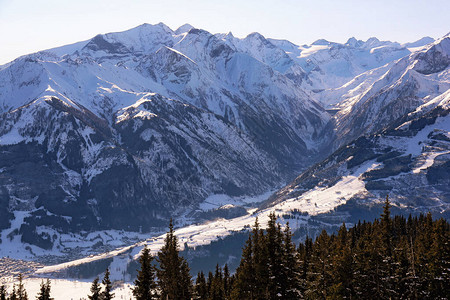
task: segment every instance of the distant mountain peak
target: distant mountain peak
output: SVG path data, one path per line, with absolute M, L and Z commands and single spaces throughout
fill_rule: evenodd
M 352 38 L 349 38 L 345 44 L 346 45 L 350 46 L 351 47 L 360 47 L 364 42 L 360 40 L 358 40 L 354 37 L 350 37 Z
M 408 43 L 403 44 L 403 46 L 408 48 L 421 47 L 434 42 L 435 40 L 434 38 L 427 36 L 425 37 L 423 37 L 416 41 Z
M 230 37 L 234 37 L 233 33 L 230 31 L 224 36 Z
M 177 29 L 176 28 L 175 32 L 177 35 L 180 34 L 189 32 L 190 30 L 194 28 L 195 27 L 191 25 L 187 23 L 181 26 Z
M 319 39 L 317 40 L 311 44 L 313 45 L 317 45 L 326 46 L 331 44 L 331 42 L 330 42 L 325 39 Z
M 191 28 L 188 32 L 188 34 L 200 35 L 203 34 L 212 35 L 211 33 L 203 29 L 193 28 L 195 27 Z
M 261 34 L 257 32 L 253 32 L 249 34 L 248 34 L 246 38 L 244 39 L 253 39 L 266 40 L 264 36 Z
M 138 26 L 133 28 L 126 31 L 124 31 L 124 33 L 128 32 L 132 32 L 137 30 L 146 32 L 151 31 L 160 31 L 161 29 L 166 32 L 171 33 L 173 32 L 173 30 L 162 22 L 158 22 L 160 23 L 154 24 L 144 23 Z M 123 32 L 117 32 L 119 34 Z
M 371 48 L 379 46 L 381 44 L 379 39 L 375 37 L 370 37 L 365 43 L 364 41 L 364 46 L 367 48 Z

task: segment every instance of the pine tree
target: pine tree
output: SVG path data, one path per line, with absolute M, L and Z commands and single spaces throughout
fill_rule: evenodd
M 17 300 L 17 298 L 16 287 L 14 283 L 13 285 L 13 289 L 11 294 L 8 299 L 9 300 Z
M 307 288 L 307 284 L 309 277 L 310 268 L 311 262 L 312 249 L 313 245 L 312 239 L 307 236 L 304 243 L 300 243 L 298 247 L 297 252 L 299 260 L 299 280 L 300 278 L 299 287 L 299 291 L 301 295 L 305 296 Z
M 284 249 L 282 262 L 283 261 L 285 283 L 282 291 L 283 293 L 282 295 L 283 299 L 297 299 L 301 297 L 300 286 L 300 276 L 299 261 L 297 252 L 294 244 L 292 241 L 292 234 L 288 223 L 287 222 L 284 232 L 284 238 L 283 245 Z
M 225 264 L 223 271 L 223 281 L 224 297 L 225 299 L 229 299 L 230 297 L 231 283 L 229 269 L 227 264 Z
M 206 280 L 203 272 L 199 272 L 197 277 L 196 282 L 194 289 L 194 294 L 195 292 L 194 299 L 199 300 L 203 300 L 207 299 L 208 293 L 206 282 Z
M 331 285 L 332 274 L 331 273 L 331 256 L 330 249 L 331 239 L 327 232 L 324 229 L 316 240 L 313 247 L 312 258 L 312 270 L 314 280 L 311 283 L 311 292 L 319 298 L 326 299 Z
M 44 283 L 43 279 L 41 282 L 40 289 L 39 293 L 36 298 L 38 300 L 52 300 L 54 299 L 50 297 L 50 291 L 51 289 L 50 284 L 51 284 L 49 279 L 46 279 L 48 280 Z
M 193 286 L 192 285 L 192 278 L 191 278 L 189 265 L 185 259 L 181 257 L 180 283 L 179 288 L 181 292 L 181 299 L 191 299 L 192 297 Z
M 392 252 L 391 241 L 392 229 L 392 225 L 390 210 L 391 206 L 388 195 L 387 194 L 383 208 L 383 212 L 381 216 L 382 235 L 383 237 L 383 244 L 386 256 L 390 256 Z
M 233 285 L 231 296 L 231 299 L 254 299 L 255 281 L 253 260 L 252 256 L 253 244 L 251 236 L 249 236 L 243 249 L 242 254 L 241 260 L 239 266 L 236 271 L 234 284 Z
M 50 279 L 47 279 L 46 284 L 46 288 L 45 292 L 46 294 L 47 300 L 53 300 L 53 297 L 52 299 L 50 295 L 51 289 L 51 283 Z
M 334 245 L 334 253 L 332 257 L 333 262 L 332 267 L 332 271 L 334 284 L 331 288 L 331 298 L 351 298 L 353 294 L 353 269 L 352 254 L 350 249 L 350 245 L 347 229 L 344 223 L 340 228 L 336 239 Z
M 449 299 L 450 295 L 446 287 L 450 281 L 450 224 L 444 219 L 433 221 L 431 214 L 406 219 L 401 216 L 390 217 L 390 201 L 386 198 L 383 214 L 372 222 L 359 222 L 348 231 L 344 223 L 340 228 L 339 232 L 330 236 L 324 230 L 314 242 L 307 237 L 304 243 L 300 243 L 296 255 L 295 250 L 288 224 L 283 232 L 276 223 L 274 214 L 270 215 L 267 234 L 259 230 L 257 222 L 243 249 L 241 261 L 233 280 L 231 299 L 295 299 L 299 298 L 318 299 Z M 267 290 L 269 294 L 260 294 L 260 282 L 255 282 L 258 272 L 254 271 L 261 267 L 260 262 L 266 263 L 268 277 L 260 281 L 272 283 Z M 255 241 L 262 247 L 267 249 L 268 260 L 257 258 L 255 252 L 259 251 Z M 273 261 L 277 259 L 277 253 L 281 253 L 281 262 L 278 269 L 273 267 Z M 293 278 L 300 278 L 296 283 L 289 283 Z M 293 290 L 300 292 L 295 295 L 289 294 Z M 277 294 L 273 293 L 275 287 Z
M 23 275 L 21 274 L 19 274 L 19 282 L 17 290 L 17 299 L 20 300 L 28 300 L 28 296 L 23 284 Z
M 6 296 L 7 296 L 6 292 L 6 288 L 5 285 L 1 285 L 0 288 L 0 300 L 6 300 Z
M 92 294 L 87 297 L 91 300 L 100 300 L 101 298 L 101 288 L 99 283 L 99 279 L 97 276 L 93 281 L 93 282 L 90 289 L 91 293 Z
M 393 280 L 394 276 L 394 271 L 393 250 L 392 241 L 394 229 L 390 211 L 391 205 L 387 194 L 385 201 L 381 218 L 380 225 L 381 229 L 379 228 L 375 228 L 376 232 L 375 234 L 381 234 L 382 248 L 379 254 L 381 257 L 381 261 L 378 266 L 379 270 L 378 274 L 380 279 L 380 286 L 379 291 L 381 295 L 387 298 L 391 298 L 396 296 L 395 293 L 396 286 Z
M 448 291 L 448 284 L 450 281 L 450 243 L 449 224 L 444 219 L 440 219 L 434 222 L 432 230 L 432 241 L 431 247 L 429 250 L 429 266 L 428 266 L 430 278 L 429 282 L 430 296 L 437 299 L 445 289 L 449 292 L 447 296 L 450 296 L 450 291 Z
M 253 286 L 253 297 L 256 299 L 261 299 L 267 297 L 268 289 L 269 271 L 267 267 L 268 263 L 268 248 L 266 244 L 267 240 L 265 236 L 264 237 L 264 232 L 259 226 L 258 218 L 256 218 L 250 237 L 252 241 L 252 257 L 251 261 L 254 272 L 253 277 L 254 277 Z
M 105 287 L 105 289 L 101 294 L 101 300 L 110 300 L 114 298 L 114 293 L 111 293 L 112 289 L 112 284 L 110 280 L 110 272 L 108 267 L 105 272 L 104 279 L 103 277 L 102 283 Z
M 223 282 L 223 278 L 221 269 L 217 263 L 214 275 L 212 279 L 211 288 L 208 299 L 211 300 L 220 300 L 224 299 Z
M 152 263 L 153 258 L 149 250 L 146 246 L 143 250 L 139 260 L 141 268 L 138 272 L 138 277 L 134 282 L 135 286 L 133 290 L 133 294 L 136 299 L 139 300 L 157 299 L 157 296 L 155 292 L 156 288 L 155 276 L 155 272 L 154 268 L 151 263 Z
M 270 213 L 269 218 L 267 232 L 268 265 L 269 278 L 268 285 L 268 291 L 270 299 L 274 299 L 279 298 L 282 293 L 282 285 L 284 281 L 283 275 L 282 264 L 282 236 L 280 227 L 276 223 L 276 218 L 275 213 Z
M 210 296 L 213 284 L 213 280 L 214 278 L 213 274 L 210 270 L 208 273 L 207 281 L 206 279 L 207 294 L 207 298 L 209 298 L 209 296 Z
M 36 298 L 38 300 L 42 300 L 47 299 L 46 296 L 46 288 L 45 284 L 43 280 L 41 280 L 40 289 L 40 290 Z
M 156 271 L 158 279 L 158 284 L 161 290 L 160 299 L 166 299 L 176 300 L 179 299 L 191 299 L 192 283 L 189 271 L 189 267 L 185 259 L 179 256 L 178 243 L 177 237 L 174 234 L 173 224 L 171 219 L 169 227 L 169 232 L 167 233 L 164 241 L 164 245 L 158 253 L 157 261 L 159 262 L 159 267 Z

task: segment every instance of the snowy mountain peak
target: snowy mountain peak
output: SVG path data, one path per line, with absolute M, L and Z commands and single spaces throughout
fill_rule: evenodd
M 193 28 L 195 27 L 187 23 L 181 26 L 177 29 L 175 30 L 175 34 L 180 35 L 178 34 L 186 33 Z
M 396 48 L 400 48 L 402 46 L 396 42 L 385 41 L 381 41 L 377 38 L 375 37 L 371 37 L 365 42 L 361 45 L 362 48 L 367 49 L 373 49 L 384 46 L 387 46 Z
M 107 36 L 116 37 L 116 38 L 129 36 L 131 38 L 140 37 L 144 37 L 150 35 L 157 35 L 157 34 L 161 35 L 166 34 L 170 35 L 174 34 L 174 32 L 171 28 L 164 24 L 165 23 L 159 22 L 161 23 L 154 24 L 144 23 L 138 26 L 125 31 L 119 32 L 115 32 L 106 34 Z
M 225 36 L 232 38 L 234 38 L 234 36 L 232 32 L 230 30 Z
M 403 44 L 404 47 L 409 48 L 421 47 L 434 42 L 435 40 L 434 38 L 427 36 L 428 37 L 424 37 L 414 42 L 407 43 Z
M 119 42 L 117 42 L 112 40 L 108 41 L 108 38 L 103 35 L 99 34 L 90 40 L 90 42 L 81 50 L 103 51 L 111 54 L 120 53 L 124 53 L 129 52 L 129 49 L 125 48 L 127 47 Z
M 87 45 L 81 50 L 102 51 L 109 54 L 123 54 L 131 52 L 142 52 L 146 53 L 153 52 L 163 45 L 170 44 L 170 47 L 173 43 L 173 35 L 175 34 L 169 27 L 162 23 L 155 24 L 155 25 L 144 23 L 144 24 L 122 32 L 117 32 L 97 35 L 87 43 Z
M 418 72 L 426 75 L 440 72 L 446 69 L 450 64 L 450 36 L 446 36 L 428 45 L 421 51 L 417 53 L 415 57 L 417 61 L 413 68 Z
M 244 39 L 248 40 L 252 40 L 257 39 L 263 41 L 267 39 L 261 34 L 257 32 L 253 32 L 253 33 L 248 34 L 246 38 Z
M 321 46 L 327 46 L 331 44 L 333 44 L 325 39 L 319 39 L 317 40 L 316 41 L 312 43 L 312 45 Z
M 350 37 L 352 38 L 349 38 L 345 44 L 346 45 L 350 46 L 351 47 L 360 47 L 364 42 L 360 40 L 358 40 L 354 37 Z

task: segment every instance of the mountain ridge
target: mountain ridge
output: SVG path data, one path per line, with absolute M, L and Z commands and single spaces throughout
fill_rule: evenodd
M 264 222 L 266 212 L 275 210 L 303 226 L 321 223 L 332 228 L 335 220 L 353 220 L 357 214 L 367 212 L 386 191 L 397 191 L 393 198 L 395 205 L 409 209 L 416 203 L 420 210 L 435 206 L 446 211 L 447 191 L 443 188 L 447 166 L 446 141 L 448 129 L 432 117 L 448 110 L 448 54 L 445 37 L 427 46 L 420 45 L 430 39 L 404 45 L 371 38 L 364 42 L 351 38 L 344 44 L 325 41 L 301 46 L 286 41 L 267 38 L 256 32 L 240 40 L 231 34 L 213 34 L 186 24 L 175 30 L 161 24 L 144 24 L 124 32 L 101 34 L 89 40 L 28 55 L 0 67 L 0 182 L 0 213 L 4 238 L 30 245 L 39 254 L 38 248 L 51 249 L 61 255 L 69 231 L 77 235 L 77 239 L 93 247 L 82 233 L 117 229 L 159 235 L 158 226 L 165 226 L 171 217 L 180 217 L 179 226 L 221 218 L 229 220 L 220 234 L 243 229 L 258 214 Z M 411 182 L 422 184 L 422 189 L 411 192 L 411 202 L 405 202 L 397 195 L 405 191 L 400 187 Z M 388 139 L 398 139 L 406 144 L 420 142 L 427 147 L 410 153 L 398 144 L 388 145 Z M 410 143 L 407 136 L 417 134 L 408 122 L 429 126 L 429 133 Z M 264 204 L 246 199 L 278 189 L 287 184 Z M 428 186 L 443 201 L 437 206 L 433 199 L 419 200 Z M 202 229 L 207 242 L 211 234 L 206 224 Z M 114 233 L 124 240 L 125 233 Z

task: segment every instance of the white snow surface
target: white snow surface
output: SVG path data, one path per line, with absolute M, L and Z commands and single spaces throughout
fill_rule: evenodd
M 216 194 L 208 196 L 199 206 L 200 209 L 205 211 L 220 208 L 224 208 L 225 205 L 241 206 L 245 206 L 251 204 L 259 203 L 265 200 L 272 194 L 277 190 L 272 190 L 274 191 L 269 191 L 261 195 L 256 196 L 236 197 L 232 197 L 228 195 L 222 194 Z
M 372 161 L 368 161 L 351 174 L 344 176 L 335 184 L 330 187 L 316 187 L 304 193 L 299 197 L 288 199 L 279 204 L 274 207 L 276 212 L 288 212 L 296 209 L 304 212 L 308 212 L 311 215 L 315 215 L 328 212 L 338 206 L 346 203 L 350 199 L 357 194 L 362 194 L 367 193 L 364 182 L 358 177 L 363 173 L 375 168 L 379 165 Z
M 87 296 L 91 294 L 90 289 L 92 282 L 73 280 L 55 279 L 51 279 L 51 297 L 57 300 L 73 300 L 88 299 Z M 38 278 L 26 278 L 23 282 L 25 289 L 27 292 L 29 299 L 34 299 L 38 295 L 42 279 L 45 283 L 47 279 Z M 114 287 L 113 292 L 115 295 L 114 299 L 133 299 L 132 290 L 132 285 L 125 283 Z M 13 281 L 6 284 L 7 290 L 11 292 L 13 284 L 18 284 L 18 281 Z

